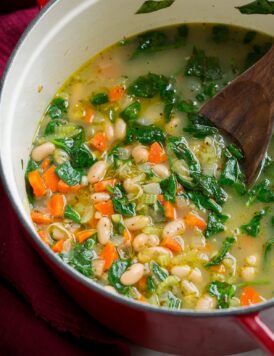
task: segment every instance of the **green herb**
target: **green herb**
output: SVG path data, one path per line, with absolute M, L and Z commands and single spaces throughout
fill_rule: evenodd
M 224 241 L 222 245 L 221 249 L 218 254 L 214 257 L 207 263 L 206 262 L 205 267 L 209 267 L 217 265 L 219 265 L 225 257 L 227 253 L 234 243 L 235 243 L 236 239 L 233 237 L 227 237 Z
M 274 14 L 274 3 L 273 1 L 265 0 L 256 0 L 254 1 L 242 6 L 236 7 L 242 14 Z
M 157 52 L 170 47 L 169 41 L 165 33 L 157 31 L 152 31 L 139 35 L 137 38 L 138 45 L 130 58 L 134 58 L 142 54 L 148 54 Z
M 260 231 L 260 223 L 262 219 L 266 214 L 267 213 L 267 209 L 262 209 L 262 210 L 256 213 L 255 214 L 255 215 L 248 224 L 245 224 L 240 227 L 240 229 L 243 233 L 244 232 L 250 236 L 255 237 L 257 236 Z
M 77 170 L 72 167 L 69 161 L 66 162 L 56 167 L 55 173 L 56 173 L 58 177 L 70 186 L 76 185 L 81 183 L 82 177 L 82 176 L 81 172 Z
M 175 310 L 181 309 L 181 299 L 177 298 L 171 291 L 168 291 L 168 297 L 167 295 L 168 301 L 168 308 L 173 309 L 177 309 Z
M 153 205 L 153 209 L 151 209 L 150 214 L 154 222 L 164 222 L 166 221 L 165 210 L 164 206 L 163 206 L 159 200 L 156 200 L 158 201 L 154 204 Z
M 173 4 L 175 0 L 157 0 L 159 1 L 151 0 L 146 0 L 142 5 L 137 11 L 136 14 L 140 14 L 149 13 L 161 10 L 169 7 Z
M 125 230 L 125 226 L 120 222 L 119 221 L 116 225 L 116 229 L 118 234 L 122 236 L 124 234 Z
M 111 285 L 120 293 L 123 294 L 127 294 L 129 291 L 130 286 L 124 286 L 120 281 L 120 279 L 122 275 L 128 268 L 131 264 L 131 260 L 118 260 L 113 263 L 110 268 L 108 274 L 108 280 Z
M 155 290 L 155 284 L 153 280 L 152 276 L 148 276 L 146 282 L 146 286 L 147 290 L 149 293 L 153 293 Z
M 209 136 L 211 136 L 218 133 L 218 129 L 212 125 L 212 124 L 205 116 L 198 114 L 194 114 L 188 115 L 189 120 L 189 124 L 185 129 L 184 127 L 184 131 L 187 132 L 191 133 L 194 137 L 199 138 L 203 138 Z
M 158 280 L 158 281 L 163 282 L 168 276 L 168 272 L 164 269 L 159 266 L 156 262 L 152 261 L 150 264 L 150 269 L 154 275 Z
M 209 238 L 214 235 L 225 230 L 225 228 L 224 224 L 228 218 L 228 216 L 220 214 L 215 214 L 217 213 L 210 212 L 209 217 L 208 215 L 207 227 L 205 233 L 205 237 L 208 238 Z
M 210 199 L 200 192 L 196 191 L 190 191 L 185 193 L 186 196 L 193 201 L 194 204 L 201 210 L 211 210 L 217 214 L 220 214 L 223 208 L 212 199 Z
M 264 248 L 264 252 L 263 256 L 264 262 L 264 267 L 266 267 L 267 260 L 268 256 L 271 251 L 272 248 L 274 244 L 274 238 L 273 238 L 271 239 L 270 239 L 265 243 Z
M 274 216 L 272 216 L 271 219 L 271 224 L 274 228 Z
M 38 162 L 37 164 L 34 160 L 30 159 L 28 162 L 25 173 L 25 181 L 26 191 L 29 203 L 32 204 L 34 203 L 34 197 L 33 190 L 29 182 L 28 175 L 31 171 L 37 170 L 39 167 Z
M 136 214 L 136 204 L 128 201 L 128 199 L 125 194 L 125 192 L 121 184 L 120 183 L 115 185 L 113 192 L 113 196 L 112 200 L 114 209 L 116 213 L 130 217 L 135 216 Z
M 228 308 L 229 307 L 230 299 L 235 295 L 235 291 L 236 287 L 228 283 L 224 282 L 216 281 L 214 281 L 208 285 L 207 289 L 209 294 L 212 296 L 217 298 L 218 305 L 216 306 L 220 309 Z
M 245 44 L 249 44 L 250 43 L 255 39 L 257 32 L 255 31 L 247 31 L 243 39 L 243 43 Z
M 66 205 L 65 209 L 64 216 L 66 219 L 69 219 L 79 224 L 81 223 L 81 218 L 79 213 L 69 205 Z
M 274 193 L 271 189 L 271 184 L 269 180 L 268 179 L 264 179 L 264 180 L 257 184 L 250 190 L 249 189 L 248 194 L 249 198 L 247 202 L 247 206 L 253 205 L 252 204 L 256 201 L 261 201 L 259 202 L 269 203 L 274 201 Z
M 96 106 L 108 103 L 109 102 L 109 98 L 107 93 L 98 93 L 94 95 L 93 96 L 90 100 L 91 104 L 95 106 Z
M 176 192 L 177 184 L 176 179 L 174 174 L 172 174 L 167 178 L 165 179 L 160 182 L 160 186 L 162 190 L 164 193 L 164 198 L 167 202 L 168 201 L 175 203 L 176 199 Z
M 178 111 L 188 113 L 192 113 L 197 111 L 197 107 L 194 103 L 193 101 L 185 101 L 183 100 L 178 103 L 177 103 L 176 107 Z
M 66 258 L 67 258 L 67 263 L 70 265 L 75 269 L 87 277 L 93 277 L 92 263 L 92 260 L 96 258 L 96 254 L 94 250 L 93 249 L 95 242 L 93 239 L 89 239 L 83 244 L 78 244 L 71 250 Z
M 263 57 L 270 48 L 272 44 L 269 42 L 268 42 L 261 45 L 254 45 L 251 52 L 247 54 L 247 56 L 245 60 L 245 69 L 249 68 L 250 67 L 254 64 L 262 57 Z
M 214 25 L 212 29 L 212 37 L 213 41 L 219 44 L 219 43 L 223 43 L 227 41 L 229 38 L 230 33 L 228 27 L 224 25 Z
M 135 142 L 138 141 L 143 144 L 147 145 L 156 142 L 164 143 L 165 141 L 165 135 L 162 129 L 159 128 L 153 125 L 145 126 L 140 125 L 136 124 L 127 127 L 127 132 L 125 140 L 125 144 L 130 144 Z
M 227 150 L 231 153 L 230 154 L 239 160 L 242 160 L 244 157 L 244 155 L 242 151 L 239 147 L 234 144 L 230 144 L 227 146 Z
M 140 102 L 136 101 L 134 102 L 128 106 L 120 113 L 120 117 L 124 119 L 126 121 L 133 121 L 137 119 L 139 114 L 141 110 L 141 106 Z
M 150 73 L 145 76 L 141 76 L 136 79 L 128 88 L 128 94 L 136 97 L 145 98 L 152 98 L 157 94 L 159 93 L 159 83 L 161 76 L 160 76 L 156 74 Z
M 194 47 L 192 55 L 188 61 L 185 70 L 185 75 L 199 78 L 203 81 L 209 81 L 213 80 L 222 79 L 223 75 L 220 65 L 218 57 L 209 57 L 205 55 L 205 52 Z
M 55 133 L 55 131 L 56 127 L 61 126 L 62 126 L 68 122 L 65 120 L 60 119 L 56 119 L 54 120 L 49 122 L 46 127 L 44 133 L 45 136 L 51 135 Z
M 58 97 L 53 99 L 48 109 L 47 108 L 47 113 L 51 118 L 52 119 L 59 119 L 63 117 L 66 112 L 67 114 L 68 102 L 68 101 L 60 97 Z

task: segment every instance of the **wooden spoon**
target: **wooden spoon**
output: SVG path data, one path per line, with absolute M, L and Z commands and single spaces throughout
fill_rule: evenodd
M 200 113 L 208 118 L 217 127 L 229 135 L 235 143 L 241 147 L 245 155 L 244 168 L 246 175 L 247 184 L 251 183 L 255 177 L 266 152 L 272 133 L 274 121 L 274 44 L 270 49 L 258 62 L 245 72 L 234 80 L 212 99 L 201 108 Z

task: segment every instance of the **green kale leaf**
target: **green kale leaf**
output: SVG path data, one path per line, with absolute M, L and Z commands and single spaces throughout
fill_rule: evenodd
M 265 0 L 256 0 L 242 6 L 236 7 L 242 14 L 274 14 L 274 3 L 273 1 Z
M 124 286 L 120 281 L 120 279 L 122 275 L 127 269 L 131 264 L 131 260 L 118 260 L 113 263 L 110 268 L 108 272 L 108 280 L 111 285 L 120 293 L 123 294 L 127 294 L 129 291 L 130 287 L 128 286 Z
M 216 234 L 225 230 L 225 228 L 224 224 L 228 218 L 228 216 L 220 214 L 215 214 L 217 213 L 210 212 L 208 218 L 206 231 L 205 232 L 205 236 L 207 239 Z
M 176 179 L 174 174 L 172 174 L 167 178 L 165 179 L 160 182 L 160 186 L 164 194 L 164 198 L 167 202 L 168 201 L 175 203 L 176 199 L 176 192 L 177 184 Z
M 142 5 L 137 11 L 136 14 L 141 14 L 154 12 L 163 9 L 170 7 L 175 1 L 176 0 L 157 0 L 159 1 L 151 0 L 146 0 Z
M 262 209 L 262 210 L 256 213 L 255 214 L 255 215 L 248 224 L 245 224 L 240 227 L 240 229 L 243 233 L 244 232 L 250 236 L 255 237 L 257 236 L 260 231 L 260 223 L 262 219 L 266 214 L 267 213 L 267 209 Z
M 222 245 L 221 249 L 217 255 L 212 258 L 209 262 L 205 264 L 205 267 L 209 267 L 219 265 L 225 257 L 227 253 L 235 242 L 237 240 L 233 237 L 227 237 L 224 241 Z
M 217 307 L 220 309 L 228 308 L 229 306 L 230 300 L 235 294 L 236 287 L 228 283 L 224 282 L 217 281 L 213 281 L 213 282 L 209 284 L 207 288 L 208 292 L 211 296 L 216 297 L 218 302 Z

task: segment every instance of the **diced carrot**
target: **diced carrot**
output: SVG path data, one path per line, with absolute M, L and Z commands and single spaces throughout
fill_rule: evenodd
M 190 227 L 194 228 L 195 227 L 200 228 L 198 229 L 203 230 L 205 229 L 207 225 L 205 220 L 198 215 L 192 212 L 189 212 L 184 218 L 185 223 Z
M 63 249 L 64 240 L 63 239 L 58 241 L 52 246 L 52 250 L 56 253 L 61 253 Z
M 45 158 L 42 162 L 41 164 L 41 168 L 45 171 L 47 169 L 48 169 L 51 164 L 51 160 L 49 158 Z
M 248 286 L 244 288 L 242 293 L 240 297 L 240 305 L 243 306 L 247 306 L 255 304 L 262 302 L 262 298 L 254 288 L 250 286 Z
M 131 244 L 132 240 L 132 236 L 130 232 L 126 229 L 124 232 L 123 238 L 124 236 L 124 244 L 128 246 L 129 245 Z
M 141 291 L 145 291 L 147 288 L 147 276 L 144 275 L 138 282 L 137 284 L 137 288 L 141 290 Z
M 79 185 L 70 186 L 63 181 L 61 180 L 59 180 L 58 183 L 58 191 L 61 193 L 65 193 L 63 194 L 76 192 L 82 188 L 82 187 L 83 186 Z
M 47 245 L 49 245 L 50 242 L 46 232 L 42 230 L 41 229 L 38 233 L 38 234 L 43 242 Z
M 84 121 L 88 123 L 92 123 L 94 119 L 95 115 L 94 111 L 90 108 L 89 107 L 85 109 Z
M 136 299 L 141 302 L 145 302 L 147 300 L 145 298 L 142 294 Z
M 58 186 L 59 178 L 56 174 L 55 171 L 56 167 L 53 165 L 48 169 L 46 170 L 42 176 L 42 177 L 47 188 L 51 190 L 53 192 L 57 192 L 58 190 Z
M 93 235 L 96 231 L 95 229 L 87 229 L 89 230 L 84 230 L 80 231 L 75 234 L 76 239 L 81 243 L 85 242 L 85 241 Z
M 218 273 L 223 274 L 226 272 L 226 269 L 224 265 L 223 264 L 219 264 L 221 265 L 211 266 L 210 269 L 213 273 L 214 272 Z
M 109 186 L 113 188 L 114 188 L 114 187 L 116 183 L 116 179 L 111 179 L 107 180 L 101 181 L 95 184 L 94 185 L 95 192 L 103 192 L 107 191 L 107 187 Z
M 118 87 L 114 87 L 109 90 L 109 98 L 110 102 L 114 102 L 119 100 L 122 96 L 124 94 L 125 90 L 122 86 L 116 86 Z
M 95 217 L 92 217 L 89 221 L 88 223 L 89 227 L 96 229 L 96 228 L 98 221 Z
M 49 215 L 43 214 L 39 212 L 35 211 L 32 211 L 31 214 L 31 218 L 33 222 L 40 225 L 43 224 L 47 225 L 52 223 L 53 220 L 52 219 Z
M 45 195 L 46 193 L 46 188 L 42 178 L 38 170 L 33 170 L 35 171 L 31 171 L 28 175 L 28 179 L 31 186 L 33 190 L 34 195 L 37 197 L 41 197 Z
M 173 252 L 178 253 L 182 252 L 183 249 L 182 246 L 176 239 L 172 238 L 167 238 L 162 241 L 161 246 L 165 247 L 169 249 Z
M 100 255 L 100 259 L 101 257 L 105 262 L 104 267 L 104 271 L 108 270 L 110 268 L 114 261 L 118 259 L 118 254 L 116 250 L 116 247 L 110 242 L 108 242 L 104 247 Z
M 148 162 L 156 164 L 161 163 L 167 160 L 167 156 L 164 149 L 163 148 L 158 142 L 155 142 L 150 146 Z
M 162 204 L 164 204 L 165 200 L 164 201 L 164 196 L 162 195 L 157 195 L 157 200 Z
M 62 194 L 55 194 L 57 195 L 53 195 L 48 202 L 48 207 L 51 214 L 52 215 L 55 217 L 63 217 L 65 208 L 65 196 Z
M 96 208 L 97 212 L 98 211 L 104 216 L 109 216 L 114 214 L 114 210 L 112 201 L 110 199 L 109 201 L 103 202 L 98 203 L 93 206 Z
M 172 202 L 166 201 L 165 201 L 163 205 L 164 205 L 165 211 L 165 216 L 169 219 L 175 219 L 176 215 L 176 210 L 174 204 L 170 203 Z
M 98 132 L 91 140 L 90 142 L 92 146 L 94 146 L 98 151 L 102 152 L 106 150 L 108 142 L 107 139 L 106 134 L 103 132 Z

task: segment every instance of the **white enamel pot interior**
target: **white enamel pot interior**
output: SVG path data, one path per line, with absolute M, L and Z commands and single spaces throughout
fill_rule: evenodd
M 181 23 L 191 23 L 202 22 L 232 24 L 274 35 L 274 23 L 272 15 L 242 15 L 235 7 L 246 3 L 246 0 L 178 0 L 169 8 L 152 14 L 134 15 L 144 0 L 57 0 L 51 2 L 31 25 L 18 46 L 7 68 L 2 85 L 0 108 L 0 146 L 2 177 L 11 200 L 21 220 L 29 232 L 31 242 L 53 268 L 59 269 L 69 279 L 76 281 L 87 289 L 97 293 L 103 298 L 110 298 L 118 304 L 125 304 L 132 310 L 169 316 L 198 318 L 221 317 L 233 318 L 241 315 L 244 324 L 255 333 L 259 326 L 253 321 L 256 313 L 266 308 L 272 312 L 264 312 L 264 319 L 274 328 L 273 309 L 273 301 L 239 310 L 217 311 L 211 314 L 196 313 L 189 311 L 176 312 L 165 310 L 161 311 L 146 305 L 142 305 L 114 296 L 109 296 L 103 289 L 63 264 L 45 247 L 36 234 L 29 217 L 21 159 L 25 168 L 32 141 L 36 131 L 39 119 L 56 91 L 65 80 L 81 65 L 98 52 L 126 36 L 130 36 L 149 29 Z M 144 345 L 168 351 L 181 352 L 182 348 L 169 345 L 158 347 L 146 341 Z M 273 340 L 270 331 L 266 329 L 266 333 L 261 339 L 269 343 Z M 250 348 L 252 343 L 247 343 L 246 349 Z M 239 332 L 239 337 L 244 338 L 243 334 Z M 110 325 L 108 321 L 100 320 Z M 133 341 L 140 342 L 132 337 Z

